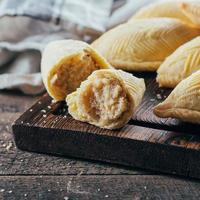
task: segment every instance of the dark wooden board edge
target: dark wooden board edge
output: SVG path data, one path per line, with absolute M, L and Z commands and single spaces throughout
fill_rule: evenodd
M 147 141 L 143 141 L 104 135 L 100 135 L 93 133 L 85 133 L 78 131 L 59 129 L 52 129 L 37 127 L 32 127 L 19 124 L 14 124 L 12 127 L 15 141 L 18 148 L 24 150 L 41 153 L 46 153 L 65 156 L 88 159 L 129 166 L 172 174 L 188 177 L 196 178 L 200 178 L 200 156 L 199 151 L 192 149 L 185 149 L 181 147 L 170 145 L 155 143 L 151 143 Z
M 140 121 L 135 119 L 131 119 L 129 122 L 130 125 L 142 126 L 143 127 L 156 129 L 161 130 L 172 131 L 177 132 L 181 132 L 185 134 L 190 134 L 199 135 L 200 137 L 200 125 L 196 124 L 188 123 L 179 121 L 179 123 L 177 123 L 178 120 L 176 119 L 171 119 L 171 118 L 168 120 L 176 122 L 174 123 L 175 124 L 169 123 L 171 124 L 167 123 L 168 118 L 167 120 L 166 118 L 166 124 L 160 124 L 149 122 Z
M 156 129 L 161 130 L 172 131 L 179 132 L 187 134 L 191 134 L 200 135 L 200 125 L 183 122 L 179 120 L 170 118 L 159 118 L 155 116 L 154 115 L 152 111 L 149 114 L 149 112 L 142 114 L 136 112 L 136 116 L 132 116 L 134 117 L 127 123 L 130 125 L 134 125 L 143 127 Z M 34 104 L 17 119 L 16 122 L 26 121 L 26 116 L 29 115 L 34 116 L 37 111 L 37 110 L 41 110 L 48 106 L 48 105 L 52 105 L 52 100 L 50 96 L 46 93 Z M 66 104 L 63 102 L 56 102 L 58 103 L 53 103 L 54 110 L 58 107 L 64 107 L 62 106 Z M 141 110 L 142 105 L 137 109 L 141 112 L 142 108 Z M 145 114 L 147 114 L 147 117 L 143 118 Z M 29 113 L 32 108 L 33 112 Z M 148 119 L 148 115 L 150 120 L 149 121 Z M 139 117 L 141 114 L 141 118 Z M 153 118 L 151 117 L 154 116 Z

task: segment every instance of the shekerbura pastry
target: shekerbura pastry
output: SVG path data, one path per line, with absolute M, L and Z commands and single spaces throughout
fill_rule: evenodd
M 176 86 L 179 82 L 187 77 L 196 71 L 200 69 L 200 37 L 198 37 L 181 46 L 173 53 L 162 63 L 157 72 L 157 83 L 158 81 L 160 87 L 165 87 L 172 88 Z
M 48 92 L 52 98 L 58 101 L 60 100 L 64 100 L 68 94 L 76 90 L 76 88 L 80 86 L 80 83 L 84 80 L 95 70 L 106 68 L 111 68 L 108 62 L 95 50 L 91 46 L 86 43 L 81 41 L 71 40 L 58 40 L 60 41 L 55 41 L 48 44 L 44 50 L 42 57 L 41 65 L 41 69 L 43 81 Z
M 200 26 L 200 1 L 198 0 L 183 0 L 182 4 L 181 2 L 181 7 L 184 13 L 192 22 L 192 23 L 197 25 Z
M 186 16 L 181 8 L 181 2 L 183 1 L 173 0 L 169 0 L 165 1 L 161 1 L 155 2 L 143 7 L 130 18 L 130 21 L 135 19 L 152 18 L 159 17 L 163 17 L 176 18 L 181 20 L 187 23 L 191 23 L 191 20 Z
M 154 108 L 154 112 L 157 116 L 165 118 L 169 117 L 174 118 L 180 119 L 187 122 L 198 123 L 200 123 L 200 70 L 199 70 L 187 78 L 180 82 L 164 102 L 161 103 Z
M 131 22 L 120 25 L 112 29 L 105 33 L 98 39 L 92 43 L 92 46 L 102 54 L 108 61 L 112 65 L 116 68 L 133 71 L 156 71 L 165 58 L 171 54 L 175 50 L 180 46 L 186 42 L 192 39 L 200 34 L 200 30 L 196 28 L 190 26 L 184 23 L 179 20 L 170 18 L 152 18 L 150 19 L 136 19 L 131 21 Z
M 142 99 L 145 89 L 145 84 L 143 79 L 139 79 L 128 73 L 120 70 L 108 69 L 102 69 L 94 72 L 84 81 L 76 91 L 72 93 L 67 96 L 66 100 L 68 107 L 69 113 L 77 120 L 90 123 L 97 126 L 102 128 L 113 129 L 119 128 L 125 125 L 130 119 L 133 115 L 137 107 L 140 103 Z

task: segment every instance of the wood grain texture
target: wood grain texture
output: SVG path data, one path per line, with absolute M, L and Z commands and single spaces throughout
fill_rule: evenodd
M 17 93 L 15 94 L 5 92 L 0 94 L 0 150 L 0 199 L 10 200 L 21 199 L 51 199 L 64 199 L 64 197 L 69 197 L 69 199 L 138 199 L 173 199 L 177 200 L 181 199 L 199 199 L 199 182 L 192 180 L 188 181 L 183 179 L 164 176 L 152 175 L 135 175 L 138 174 L 156 174 L 152 172 L 139 170 L 132 167 L 124 167 L 102 163 L 83 161 L 83 160 L 66 157 L 58 157 L 41 154 L 31 153 L 22 151 L 16 148 L 13 142 L 13 137 L 11 133 L 11 123 L 20 116 L 20 114 L 32 104 L 37 98 L 24 96 Z M 179 145 L 185 143 L 176 140 Z M 12 146 L 7 148 L 11 142 Z M 2 107 L 7 106 L 6 110 Z
M 179 120 L 175 119 L 167 118 L 160 118 L 156 116 L 153 114 L 153 110 L 152 108 L 156 105 L 165 100 L 172 90 L 171 89 L 167 89 L 159 88 L 157 83 L 155 79 L 156 75 L 154 73 L 150 74 L 143 73 L 134 75 L 145 78 L 146 86 L 147 87 L 142 104 L 140 106 L 137 110 L 136 114 L 134 115 L 132 119 L 129 123 L 135 125 L 165 130 L 174 131 L 185 133 L 189 133 L 200 134 L 200 125 L 183 122 Z
M 6 191 L 0 192 L 0 199 L 12 200 L 15 199 L 34 199 L 49 200 L 62 199 L 77 200 L 81 199 L 88 200 L 100 199 L 119 200 L 128 200 L 126 199 L 137 200 L 149 199 L 156 200 L 186 200 L 184 199 L 192 200 L 196 200 L 200 198 L 200 183 L 193 181 L 189 181 L 173 178 L 157 176 L 133 175 L 125 176 L 127 175 L 111 176 L 87 176 L 80 174 L 76 176 L 31 176 L 0 177 L 0 188 Z
M 32 107 L 28 110 L 17 120 L 13 126 L 13 130 L 16 144 L 20 149 L 51 154 L 72 156 L 74 157 L 102 161 L 130 166 L 186 176 L 200 178 L 200 136 L 193 134 L 187 134 L 180 132 L 169 131 L 142 127 L 129 124 L 119 130 L 112 131 L 99 128 L 85 123 L 79 122 L 71 118 L 68 114 L 64 103 L 53 103 L 47 94 Z
M 146 171 L 142 171 L 134 168 L 112 165 L 104 164 L 96 162 L 90 162 L 83 160 L 71 158 L 51 156 L 42 154 L 35 154 L 27 152 L 22 151 L 16 148 L 13 140 L 13 136 L 11 130 L 11 123 L 19 117 L 21 113 L 0 113 L 0 175 L 6 175 L 11 176 L 20 175 L 75 175 L 80 173 L 88 175 L 102 174 L 106 175 L 133 174 L 153 174 L 153 172 Z M 28 99 L 26 103 L 28 104 L 29 100 Z M 30 100 L 30 104 L 32 103 Z M 17 104 L 21 102 L 17 102 Z

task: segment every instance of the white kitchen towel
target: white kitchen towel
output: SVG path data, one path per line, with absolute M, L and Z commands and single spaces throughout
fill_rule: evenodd
M 32 0 L 1 0 L 0 3 L 0 65 L 0 89 L 11 89 L 16 88 L 27 94 L 38 94 L 44 91 L 44 87 L 42 81 L 40 73 L 40 64 L 41 54 L 44 47 L 49 41 L 72 38 L 90 42 L 108 29 L 127 20 L 131 15 L 143 5 L 152 2 L 153 0 L 102 0 L 44 0 L 40 1 Z

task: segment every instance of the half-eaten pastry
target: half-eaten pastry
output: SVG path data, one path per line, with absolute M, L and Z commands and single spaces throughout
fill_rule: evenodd
M 140 103 L 142 99 L 145 89 L 145 84 L 143 79 L 139 79 L 128 73 L 120 70 L 108 69 L 103 69 L 94 72 L 84 81 L 76 91 L 72 93 L 67 96 L 66 100 L 68 107 L 69 112 L 74 119 L 92 124 L 102 128 L 113 129 L 121 128 L 123 126 L 128 122 L 133 115 L 137 107 Z
M 57 101 L 65 99 L 68 94 L 76 90 L 76 88 L 80 86 L 80 83 L 84 80 L 95 70 L 106 68 L 111 68 L 110 64 L 96 51 L 92 47 L 86 43 L 81 41 L 71 40 L 58 40 L 60 41 L 55 41 L 48 44 L 44 50 L 42 57 L 41 66 L 41 70 L 43 81 L 48 92 L 51 97 Z

